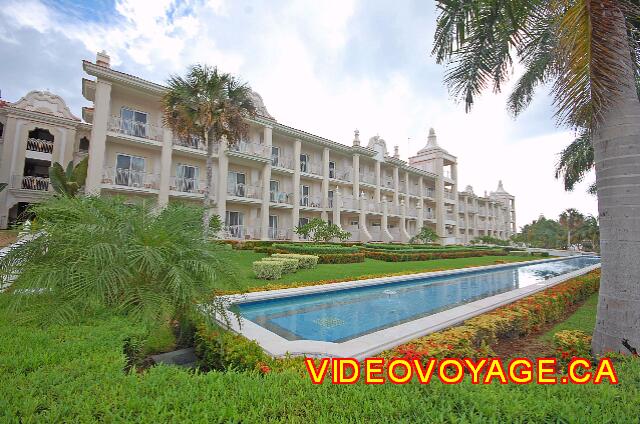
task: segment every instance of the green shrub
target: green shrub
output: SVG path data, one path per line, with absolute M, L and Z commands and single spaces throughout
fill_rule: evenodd
M 508 256 L 518 256 L 522 257 L 531 256 L 529 252 L 518 250 L 513 250 L 508 252 Z
M 437 250 L 425 252 L 418 252 L 404 251 L 400 252 L 396 251 L 367 250 L 364 252 L 367 258 L 375 259 L 390 262 L 422 261 L 438 259 L 448 259 L 474 257 L 487 256 L 501 256 L 506 253 L 501 249 L 493 250 L 472 250 L 468 249 L 454 250 Z
M 294 273 L 298 269 L 299 261 L 298 259 L 290 258 L 282 258 L 266 257 L 262 259 L 262 261 L 273 262 L 281 262 L 283 266 L 282 269 L 282 273 L 285 274 Z
M 316 267 L 318 263 L 319 257 L 315 255 L 291 254 L 285 254 L 275 253 L 270 257 L 277 258 L 291 258 L 299 260 L 298 269 L 311 269 Z
M 144 351 L 145 355 L 163 352 L 168 352 L 174 349 L 176 345 L 176 338 L 172 327 L 167 322 L 151 330 L 144 344 Z
M 319 263 L 324 264 L 338 264 L 355 263 L 364 262 L 365 258 L 365 253 L 349 253 L 347 254 L 323 254 L 319 255 Z
M 248 371 L 255 370 L 269 359 L 262 349 L 255 341 L 251 341 L 240 335 L 220 329 L 212 330 L 202 324 L 198 328 L 195 337 L 195 351 L 198 358 L 198 365 L 205 370 L 225 370 Z
M 282 261 L 254 261 L 253 264 L 253 271 L 257 279 L 275 280 L 281 278 L 283 272 L 284 264 Z
M 591 353 L 591 343 L 592 337 L 583 331 L 577 330 L 563 330 L 554 334 L 553 338 L 554 346 L 558 355 L 562 359 L 567 360 L 574 356 L 581 357 L 589 357 Z
M 358 253 L 359 251 L 358 247 L 353 246 L 349 247 L 338 244 L 318 244 L 306 243 L 302 244 L 282 243 L 277 243 L 271 246 L 276 251 L 283 251 L 289 253 L 312 254 L 312 255 L 323 254 L 335 254 Z

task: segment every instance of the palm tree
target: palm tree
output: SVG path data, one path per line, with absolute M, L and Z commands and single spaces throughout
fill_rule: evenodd
M 49 169 L 49 175 L 52 186 L 55 192 L 61 195 L 72 197 L 76 196 L 78 192 L 85 184 L 88 166 L 88 157 L 84 157 L 78 164 L 74 166 L 72 161 L 69 162 L 65 171 L 59 163 L 55 162 Z
M 558 222 L 566 229 L 567 233 L 567 249 L 571 248 L 572 242 L 572 232 L 574 232 L 583 225 L 584 221 L 584 215 L 572 207 L 560 213 Z
M 597 248 L 597 245 L 599 241 L 599 226 L 597 218 L 591 216 L 587 216 L 582 224 L 576 231 L 576 236 L 580 241 L 581 245 L 584 245 L 585 240 L 590 243 L 593 249 Z
M 199 64 L 190 67 L 185 77 L 173 75 L 168 81 L 169 89 L 163 97 L 164 122 L 178 137 L 203 140 L 207 147 L 207 159 L 206 164 L 207 180 L 204 197 L 203 230 L 204 236 L 208 237 L 212 214 L 213 199 L 212 190 L 214 145 L 224 138 L 231 143 L 237 141 L 245 136 L 248 130 L 247 119 L 255 116 L 256 110 L 252 100 L 250 87 L 229 74 L 220 72 L 218 68 Z
M 473 105 L 475 97 L 491 85 L 496 92 L 509 76 L 515 53 L 526 70 L 517 83 L 509 101 L 510 110 L 517 115 L 529 104 L 537 87 L 550 82 L 558 123 L 579 130 L 588 129 L 593 145 L 601 229 L 602 272 L 596 326 L 593 337 L 593 350 L 597 355 L 607 351 L 630 353 L 625 345 L 640 346 L 640 298 L 637 277 L 640 273 L 640 227 L 637 223 L 637 200 L 640 196 L 640 103 L 636 86 L 640 73 L 640 37 L 637 27 L 640 8 L 636 0 L 438 0 L 439 13 L 433 51 L 439 63 L 449 63 L 445 80 L 455 97 L 465 101 L 467 111 Z
M 555 169 L 555 178 L 558 179 L 562 178 L 564 185 L 565 191 L 572 191 L 578 183 L 582 181 L 586 174 L 593 169 L 594 163 L 593 148 L 590 135 L 587 130 L 582 130 L 573 142 L 560 152 L 560 157 Z M 597 194 L 597 189 L 595 183 L 589 185 L 588 192 L 591 194 Z

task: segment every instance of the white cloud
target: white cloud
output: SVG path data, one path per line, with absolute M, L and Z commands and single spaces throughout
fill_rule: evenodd
M 383 73 L 368 64 L 362 64 L 367 73 L 352 74 L 341 65 L 354 53 L 349 42 L 356 35 L 358 43 L 377 43 L 375 37 L 395 37 L 391 34 L 354 34 L 354 25 L 368 12 L 370 3 L 336 0 L 317 2 L 294 0 L 281 7 L 253 2 L 243 6 L 235 2 L 215 1 L 178 3 L 174 0 L 117 0 L 116 15 L 100 21 L 81 22 L 75 14 L 53 9 L 35 0 L 7 2 L 0 12 L 7 27 L 0 27 L 0 43 L 13 43 L 11 28 L 32 28 L 61 43 L 71 40 L 83 43 L 87 51 L 69 51 L 67 57 L 58 60 L 78 61 L 104 49 L 108 51 L 116 68 L 162 83 L 172 73 L 183 72 L 187 65 L 200 62 L 218 65 L 226 71 L 238 74 L 262 94 L 268 109 L 279 121 L 342 143 L 350 144 L 355 127 L 360 129 L 363 141 L 378 133 L 388 141 L 390 151 L 398 143 L 403 159 L 414 153 L 424 144 L 429 127 L 435 127 L 442 146 L 458 157 L 461 190 L 470 183 L 478 193 L 495 189 L 500 178 L 504 181 L 505 188 L 517 196 L 519 225 L 525 224 L 542 213 L 553 217 L 566 207 L 577 207 L 588 213 L 595 213 L 595 199 L 580 188 L 568 195 L 553 177 L 555 154 L 571 140 L 571 134 L 560 131 L 539 137 L 516 140 L 508 138 L 521 123 L 506 115 L 504 95 L 486 94 L 479 99 L 472 113 L 465 115 L 463 106 L 452 103 L 443 88 L 425 93 L 409 64 L 395 63 L 392 71 Z M 417 78 L 441 78 L 441 71 L 425 53 L 425 26 L 434 24 L 434 11 L 423 24 L 414 22 L 403 27 L 403 31 L 416 30 L 416 34 L 402 33 L 404 43 L 416 42 L 415 55 L 422 55 L 432 73 Z M 78 86 L 74 80 L 69 87 L 50 87 L 55 91 L 67 91 Z M 408 11 L 403 18 L 412 19 Z

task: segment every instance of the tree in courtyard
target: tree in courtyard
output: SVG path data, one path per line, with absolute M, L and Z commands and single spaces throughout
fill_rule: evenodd
M 599 226 L 597 218 L 590 216 L 586 216 L 582 224 L 576 231 L 575 236 L 579 243 L 582 249 L 588 248 L 591 250 L 597 250 L 599 246 L 599 242 L 600 234 Z
M 209 226 L 213 212 L 214 193 L 212 193 L 214 146 L 224 138 L 230 143 L 237 142 L 245 136 L 248 130 L 247 119 L 255 116 L 256 110 L 252 100 L 250 87 L 230 74 L 220 72 L 217 68 L 199 64 L 190 67 L 185 77 L 174 75 L 168 81 L 168 90 L 163 98 L 164 122 L 178 138 L 203 141 L 207 148 L 206 170 L 207 176 L 204 196 L 203 231 L 206 238 L 209 233 Z
M 438 0 L 439 14 L 435 36 L 434 53 L 439 63 L 451 64 L 445 78 L 454 96 L 465 101 L 467 110 L 473 105 L 475 97 L 491 85 L 497 92 L 509 75 L 515 52 L 525 69 L 509 102 L 510 109 L 517 115 L 529 104 L 537 87 L 546 83 L 551 83 L 558 122 L 578 130 L 586 128 L 592 141 L 598 191 L 600 225 L 602 229 L 601 244 L 602 268 L 597 320 L 592 346 L 595 354 L 611 351 L 629 354 L 628 346 L 640 347 L 640 298 L 637 277 L 640 273 L 640 228 L 638 224 L 636 199 L 640 198 L 640 105 L 636 84 L 640 73 L 640 47 L 637 26 L 640 14 L 640 6 L 636 0 L 518 0 L 509 1 L 486 0 Z
M 347 240 L 352 235 L 348 232 L 343 230 L 337 225 L 323 220 L 319 218 L 315 218 L 307 223 L 294 229 L 295 233 L 306 239 L 310 239 L 317 242 L 327 242 L 333 239 L 337 239 L 341 241 Z
M 234 281 L 230 266 L 224 262 L 220 253 L 222 245 L 209 242 L 202 238 L 201 223 L 202 208 L 173 202 L 159 212 L 150 202 L 133 203 L 118 197 L 55 196 L 45 202 L 34 205 L 32 210 L 37 219 L 39 235 L 28 243 L 17 246 L 0 259 L 0 281 L 13 280 L 8 295 L 0 297 L 16 321 L 32 321 L 45 324 L 71 322 L 95 315 L 105 310 L 128 317 L 150 329 L 159 325 L 178 322 L 181 328 L 198 313 L 198 302 L 210 305 L 211 310 L 225 315 L 223 305 L 210 295 L 215 288 L 223 288 Z
M 65 171 L 60 163 L 56 162 L 55 161 L 49 170 L 49 176 L 52 187 L 57 194 L 72 197 L 76 196 L 80 189 L 84 187 L 87 175 L 88 163 L 88 157 L 84 157 L 78 164 L 74 166 L 72 161 L 69 162 Z
M 558 220 L 561 226 L 565 228 L 567 235 L 567 242 L 566 246 L 568 250 L 572 244 L 572 235 L 575 235 L 576 230 L 582 226 L 585 218 L 583 214 L 573 208 L 569 208 L 561 213 Z
M 427 226 L 423 226 L 418 233 L 410 239 L 410 243 L 422 243 L 420 244 L 434 243 L 440 238 L 435 230 Z

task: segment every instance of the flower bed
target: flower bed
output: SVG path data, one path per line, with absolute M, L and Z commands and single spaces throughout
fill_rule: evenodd
M 421 261 L 440 259 L 448 259 L 485 256 L 501 256 L 506 254 L 503 249 L 490 250 L 472 250 L 468 249 L 462 250 L 437 250 L 426 252 L 411 252 L 403 253 L 365 249 L 364 251 L 367 258 L 375 259 L 390 262 Z
M 422 337 L 383 353 L 382 356 L 390 358 L 395 357 L 426 359 L 432 357 L 440 358 L 451 357 L 464 357 L 475 358 L 493 356 L 491 345 L 500 339 L 519 337 L 540 329 L 542 325 L 558 320 L 571 305 L 583 301 L 599 289 L 600 271 L 596 270 L 553 287 L 495 310 L 468 320 L 458 326 Z

